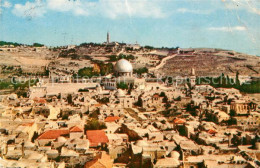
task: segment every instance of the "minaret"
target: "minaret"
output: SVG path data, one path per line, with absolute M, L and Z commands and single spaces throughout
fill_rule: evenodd
M 108 31 L 107 33 L 107 44 L 111 43 L 110 42 L 110 35 Z
M 196 79 L 195 70 L 193 67 L 191 70 L 190 79 L 190 83 L 192 89 L 196 84 Z
M 193 67 L 191 70 L 191 76 L 195 76 L 195 69 Z

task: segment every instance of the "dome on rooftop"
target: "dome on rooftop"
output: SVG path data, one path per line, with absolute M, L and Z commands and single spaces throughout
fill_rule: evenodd
M 125 59 L 120 59 L 115 65 L 115 71 L 120 72 L 127 72 L 125 73 L 129 72 L 133 72 L 133 68 L 131 63 Z
M 176 151 L 172 151 L 171 153 L 171 157 L 174 158 L 178 160 L 180 156 L 180 154 Z
M 123 90 L 122 89 L 118 89 L 115 95 L 119 98 L 121 97 L 125 97 L 125 94 Z

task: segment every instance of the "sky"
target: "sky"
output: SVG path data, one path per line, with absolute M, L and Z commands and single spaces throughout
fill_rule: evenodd
M 138 43 L 142 45 L 149 45 L 157 47 L 165 47 L 198 48 L 198 47 L 227 49 L 260 56 L 260 0 L 0 0 L 0 41 L 6 41 L 24 43 L 24 44 L 41 43 L 50 46 L 59 46 L 75 44 L 80 44 L 84 42 L 90 42 L 101 43 L 106 41 L 106 35 L 109 30 L 111 41 L 115 41 L 129 43 Z

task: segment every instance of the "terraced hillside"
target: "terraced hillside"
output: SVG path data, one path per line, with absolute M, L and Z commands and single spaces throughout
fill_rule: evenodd
M 158 72 L 167 75 L 189 75 L 191 67 L 196 69 L 196 75 L 201 76 L 214 76 L 219 74 L 224 73 L 231 76 L 236 74 L 237 71 L 242 75 L 260 76 L 260 57 L 243 54 L 232 51 L 220 50 L 216 50 L 213 52 L 206 52 L 199 49 L 191 53 L 179 54 L 167 60 L 165 65 L 158 70 Z

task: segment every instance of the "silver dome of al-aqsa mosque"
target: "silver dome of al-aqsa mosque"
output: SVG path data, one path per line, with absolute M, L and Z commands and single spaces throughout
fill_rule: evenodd
M 120 72 L 133 72 L 133 68 L 131 63 L 125 59 L 120 59 L 115 65 L 115 71 Z
M 114 69 L 119 76 L 131 76 L 133 71 L 133 67 L 131 63 L 125 59 L 120 59 L 115 65 Z
M 105 89 L 110 90 L 114 90 L 118 89 L 118 85 L 117 84 L 123 83 L 128 85 L 130 88 L 130 84 L 133 84 L 134 87 L 135 82 L 135 78 L 133 75 L 133 67 L 131 63 L 128 60 L 124 59 L 119 59 L 114 65 L 114 74 L 115 76 L 108 77 L 107 79 L 112 79 L 110 80 L 104 80 L 103 84 L 104 84 Z M 125 97 L 125 95 L 124 91 L 120 90 L 118 90 L 115 96 L 119 98 Z

